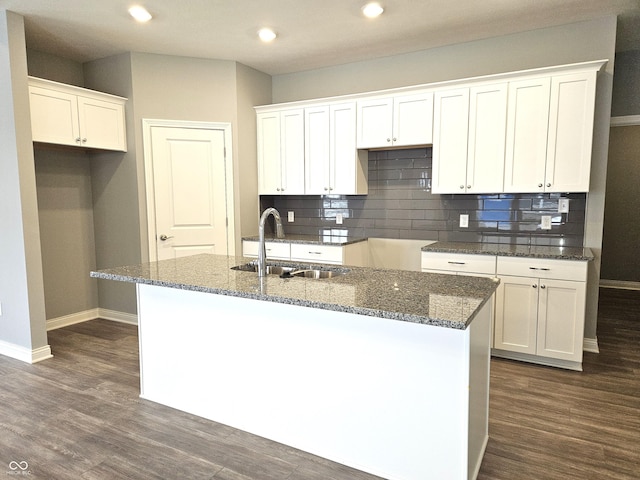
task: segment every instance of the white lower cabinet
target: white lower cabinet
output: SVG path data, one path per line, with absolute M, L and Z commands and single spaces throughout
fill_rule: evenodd
M 572 369 L 581 371 L 586 300 L 587 262 L 583 261 L 494 256 L 493 255 L 422 252 L 422 272 L 497 277 L 501 280 L 495 295 L 492 354 L 496 356 Z
M 267 259 L 284 260 L 332 264 L 339 265 L 368 266 L 368 250 L 366 241 L 357 242 L 345 245 L 327 245 L 312 243 L 292 243 L 284 241 L 276 242 L 265 242 L 265 246 Z M 247 257 L 258 257 L 258 242 L 253 240 L 243 240 L 243 255 Z
M 569 368 L 579 369 L 582 361 L 586 293 L 587 261 L 548 260 L 497 257 L 497 274 L 501 281 L 496 294 L 496 312 L 494 332 L 494 354 L 524 360 L 529 358 L 515 356 L 509 353 L 530 355 L 538 358 L 539 362 Z

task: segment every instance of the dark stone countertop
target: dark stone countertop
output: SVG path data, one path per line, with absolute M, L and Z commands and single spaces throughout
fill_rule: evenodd
M 253 261 L 249 258 L 218 255 L 203 254 L 180 258 L 90 272 L 94 278 L 146 284 L 302 306 L 463 330 L 469 325 L 481 308 L 491 297 L 499 283 L 495 279 L 395 270 L 390 270 L 356 267 L 336 267 L 349 269 L 348 273 L 327 279 L 291 278 L 281 278 L 276 275 L 268 275 L 261 280 L 254 272 L 232 270 L 231 267 Z M 280 262 L 268 261 L 270 265 L 292 264 L 292 262 Z M 334 269 L 336 266 L 318 265 L 322 269 Z M 314 264 L 297 262 L 294 264 L 308 267 Z
M 492 244 L 453 242 L 437 242 L 422 247 L 422 252 L 435 252 L 465 254 L 476 254 L 517 257 L 540 258 L 561 260 L 590 261 L 595 258 L 590 248 L 575 247 L 536 246 L 530 245 L 504 244 Z
M 364 241 L 366 241 L 367 237 L 353 237 L 330 235 L 293 235 L 285 234 L 285 238 L 278 238 L 271 235 L 265 235 L 265 241 L 286 243 L 307 244 L 326 245 L 343 246 Z M 248 237 L 243 237 L 242 240 L 251 241 L 259 241 L 259 236 L 250 236 Z

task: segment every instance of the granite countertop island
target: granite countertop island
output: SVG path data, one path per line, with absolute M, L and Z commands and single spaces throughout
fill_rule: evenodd
M 300 266 L 334 271 L 332 278 L 281 278 L 273 273 L 259 278 L 255 272 L 230 268 L 250 262 L 250 258 L 205 254 L 91 272 L 93 277 L 137 284 L 141 397 L 323 457 L 384 478 L 400 480 L 476 479 L 488 440 L 489 381 L 492 298 L 498 283 L 491 279 L 383 269 L 304 264 Z
M 512 244 L 482 243 L 447 242 L 436 242 L 423 247 L 421 251 L 428 252 L 435 252 L 465 254 L 474 254 L 504 256 L 535 258 L 584 261 L 590 261 L 594 259 L 594 254 L 589 248 L 577 247 L 544 246 Z
M 317 268 L 349 273 L 326 279 L 281 278 L 277 275 L 267 275 L 261 282 L 256 273 L 236 270 L 231 267 L 251 262 L 251 258 L 202 254 L 194 256 L 92 272 L 91 276 L 104 279 L 146 284 L 275 302 L 438 326 L 460 329 L 466 328 L 476 314 L 491 297 L 497 286 L 496 280 L 476 277 L 463 277 L 407 271 L 352 267 L 340 268 L 317 264 Z M 292 262 L 267 261 L 268 265 L 293 265 Z M 298 268 L 310 267 L 315 264 L 293 263 Z

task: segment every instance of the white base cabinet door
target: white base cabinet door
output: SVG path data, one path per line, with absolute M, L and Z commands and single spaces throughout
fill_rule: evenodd
M 579 282 L 547 279 L 540 280 L 539 295 L 537 345 L 536 351 L 537 355 L 571 361 L 582 361 L 586 291 L 584 282 Z
M 511 351 L 536 355 L 536 346 L 538 303 L 538 290 L 537 279 L 522 277 L 505 277 L 500 278 L 500 283 L 496 295 L 496 313 L 494 331 L 494 348 Z

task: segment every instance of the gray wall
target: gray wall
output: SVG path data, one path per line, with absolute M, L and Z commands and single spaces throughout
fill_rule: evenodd
M 613 84 L 612 106 L 611 117 L 634 115 L 640 115 L 640 50 L 633 50 L 629 51 L 616 53 L 616 59 L 615 74 Z
M 617 282 L 640 282 L 640 256 L 629 253 L 637 251 L 640 237 L 640 223 L 635 216 L 640 210 L 640 195 L 638 195 L 640 186 L 640 124 L 631 126 L 612 127 L 609 148 L 609 161 L 607 175 L 607 191 L 606 195 L 602 263 L 602 279 Z M 612 117 L 621 116 L 640 116 L 640 49 L 616 53 L 616 68 L 613 85 Z
M 609 152 L 609 163 L 607 177 L 607 188 L 602 259 L 602 278 L 606 280 L 629 282 L 640 282 L 640 257 L 637 253 L 640 246 L 640 222 L 637 217 L 640 207 L 640 125 L 616 127 L 611 128 Z
M 596 257 L 589 267 L 585 337 L 596 338 L 598 291 L 599 286 L 608 144 L 616 29 L 616 18 L 612 16 L 594 20 L 498 37 L 396 56 L 299 73 L 273 77 L 273 102 L 282 102 L 353 93 L 509 71 L 603 59 L 610 60 L 598 77 L 590 191 L 587 198 L 584 245 L 592 249 Z
M 38 218 L 34 162 L 31 135 L 27 74 L 26 50 L 23 17 L 0 9 L 0 223 L 2 230 L 0 237 L 0 301 L 2 305 L 2 315 L 0 319 L 0 341 L 10 346 L 33 351 L 47 346 L 45 306 Z
M 97 308 L 98 304 L 97 280 L 89 278 L 88 272 L 96 267 L 90 163 L 92 153 L 81 149 L 34 145 L 39 222 L 42 241 L 42 257 L 46 314 L 48 320 Z M 28 49 L 27 56 L 29 75 L 79 86 L 84 84 L 82 64 L 52 55 Z
M 440 195 L 431 193 L 432 148 L 422 148 L 369 152 L 368 173 L 368 195 L 359 196 L 341 195 L 317 196 L 262 196 L 262 209 L 273 205 L 284 215 L 287 234 L 328 234 L 370 237 L 487 243 L 512 243 L 538 245 L 583 246 L 586 194 L 544 194 Z M 557 213 L 560 196 L 570 198 L 570 212 L 566 214 Z M 541 215 L 552 215 L 552 230 L 541 230 Z M 459 214 L 469 214 L 469 228 L 459 228 Z M 295 222 L 286 223 L 286 213 L 294 210 Z M 343 215 L 343 225 L 337 225 L 335 219 L 338 213 Z
M 246 217 L 253 222 L 257 217 L 257 180 L 255 123 L 252 106 L 255 102 L 266 103 L 270 102 L 270 78 L 266 75 L 234 62 L 138 53 L 129 53 L 84 64 L 85 86 L 128 97 L 127 113 L 128 131 L 128 153 L 119 157 L 106 153 L 92 158 L 92 171 L 97 268 L 104 268 L 147 261 L 149 257 L 148 251 L 142 127 L 142 119 L 159 119 L 231 123 L 233 138 L 233 159 L 235 172 L 236 220 L 236 241 L 238 252 Z M 130 313 L 136 312 L 135 290 L 132 285 L 115 282 L 99 281 L 99 300 L 101 308 Z M 242 174 L 248 179 L 245 185 Z

